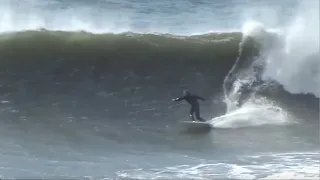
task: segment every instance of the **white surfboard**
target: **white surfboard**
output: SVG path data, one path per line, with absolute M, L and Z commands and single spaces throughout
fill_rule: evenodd
M 181 121 L 180 124 L 182 124 L 185 128 L 190 129 L 211 129 L 212 127 L 212 125 L 211 124 L 207 122 L 195 121 Z

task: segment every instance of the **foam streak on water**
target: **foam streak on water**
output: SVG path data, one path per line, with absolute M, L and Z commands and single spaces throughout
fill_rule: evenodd
M 213 118 L 211 122 L 215 128 L 235 128 L 255 126 L 270 125 L 286 125 L 294 121 L 290 121 L 289 115 L 283 110 L 266 99 L 257 99 L 253 98 L 253 100 L 249 101 L 242 105 L 242 107 L 235 110 L 225 115 Z
M 292 153 L 280 154 L 252 156 L 236 157 L 236 163 L 234 164 L 223 161 L 218 163 L 214 162 L 204 162 L 200 164 L 192 166 L 193 165 L 183 165 L 171 167 L 167 167 L 163 169 L 150 169 L 152 170 L 142 169 L 130 170 L 118 172 L 118 176 L 124 178 L 154 179 L 176 179 L 174 178 L 191 179 L 208 180 L 213 178 L 248 179 L 262 179 L 266 180 L 277 179 L 284 179 L 288 180 L 297 179 L 310 179 L 314 180 L 319 178 L 319 156 L 318 158 L 319 153 L 313 152 L 305 152 L 303 153 Z

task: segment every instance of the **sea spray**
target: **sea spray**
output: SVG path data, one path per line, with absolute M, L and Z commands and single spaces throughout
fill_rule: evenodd
M 265 52 L 265 65 L 263 75 L 263 80 L 272 80 L 282 85 L 285 90 L 291 93 L 298 94 L 313 94 L 318 97 L 320 97 L 320 68 L 319 37 L 319 1 L 308 1 L 303 1 L 302 11 L 298 11 L 298 15 L 288 27 L 284 29 L 279 37 L 279 42 L 283 44 L 273 44 L 278 48 L 272 48 Z M 259 41 L 264 44 L 267 42 Z M 308 9 L 306 12 L 304 9 Z
M 254 74 L 251 74 L 251 76 L 246 75 L 248 76 L 243 77 L 243 79 L 239 79 L 240 77 L 239 76 L 246 71 L 248 72 L 248 68 L 243 69 L 239 67 L 241 62 L 239 61 L 248 61 L 245 56 L 243 56 L 244 52 L 244 48 L 245 44 L 251 40 L 252 40 L 251 37 L 256 37 L 259 32 L 263 31 L 263 27 L 262 24 L 255 22 L 249 22 L 244 25 L 242 32 L 243 34 L 242 39 L 239 43 L 238 55 L 234 64 L 228 73 L 223 82 L 224 102 L 226 103 L 227 107 L 226 111 L 227 113 L 237 109 L 237 108 L 239 104 L 239 99 L 241 94 L 241 90 L 243 86 L 243 85 L 250 86 L 255 80 L 256 79 Z M 252 64 L 248 65 L 252 67 Z M 252 56 L 249 58 L 253 58 Z
M 277 32 L 273 32 L 267 31 L 265 27 L 259 22 L 249 22 L 244 25 L 242 39 L 239 44 L 239 54 L 234 64 L 224 80 L 223 87 L 225 102 L 227 107 L 225 115 L 220 116 L 212 119 L 213 124 L 217 128 L 235 128 L 266 125 L 283 125 L 288 123 L 288 113 L 280 107 L 272 100 L 257 94 L 264 88 L 264 86 L 273 85 L 268 81 L 261 81 L 261 74 L 265 65 L 265 53 L 272 51 L 278 45 L 282 45 L 278 41 L 278 36 Z M 246 44 L 251 41 L 256 42 L 256 45 L 259 50 L 258 54 L 246 56 L 251 53 L 246 52 Z

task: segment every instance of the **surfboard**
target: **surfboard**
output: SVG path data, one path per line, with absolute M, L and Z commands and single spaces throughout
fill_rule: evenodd
M 180 124 L 182 124 L 185 128 L 190 129 L 202 129 L 204 130 L 213 128 L 211 124 L 207 122 L 195 121 L 181 121 Z

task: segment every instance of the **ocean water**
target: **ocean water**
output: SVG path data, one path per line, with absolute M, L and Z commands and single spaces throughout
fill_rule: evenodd
M 201 0 L 193 1 L 86 0 L 76 1 L 41 0 L 0 0 L 0 7 L 0 138 L 0 178 L 73 179 L 101 179 L 124 180 L 148 179 L 165 180 L 187 179 L 200 180 L 223 179 L 319 179 L 320 158 L 319 135 L 320 60 L 319 45 L 319 0 L 299 1 L 291 0 L 273 1 L 234 0 L 216 1 Z M 185 88 L 207 99 L 201 104 L 201 115 L 214 127 L 209 131 L 186 131 L 178 121 L 189 120 L 189 106 L 184 102 L 171 102 L 172 98 L 179 97 Z

